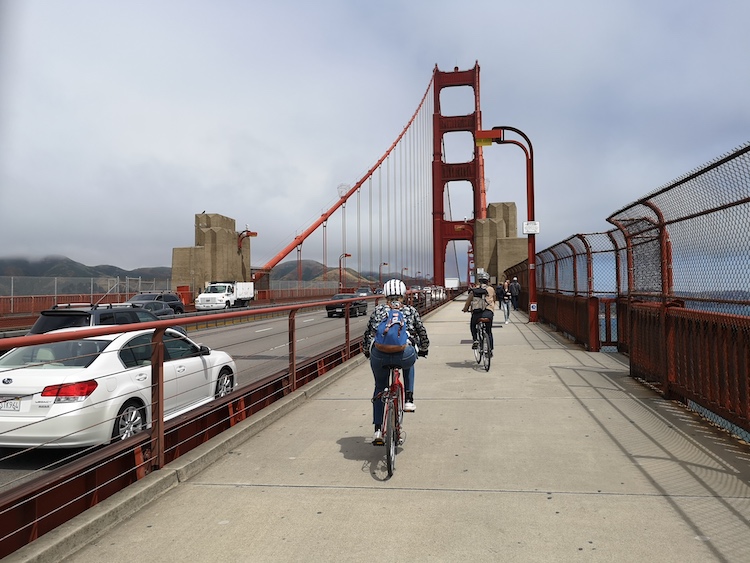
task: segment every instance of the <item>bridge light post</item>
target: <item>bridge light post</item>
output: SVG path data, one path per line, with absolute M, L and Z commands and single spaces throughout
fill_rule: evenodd
M 242 232 L 238 233 L 238 254 L 242 254 L 242 248 L 243 242 L 245 238 L 253 238 L 258 236 L 258 233 L 249 230 L 248 225 L 246 225 L 246 229 Z M 254 281 L 254 276 L 252 272 L 252 262 L 250 254 L 250 246 L 248 240 L 248 273 L 250 277 L 250 281 Z
M 383 262 L 379 267 L 379 283 L 382 287 L 382 266 L 388 266 L 389 264 L 385 262 Z
M 403 267 L 401 270 L 401 278 L 403 282 L 404 276 L 404 272 L 407 271 L 408 271 L 408 267 Z
M 343 272 L 342 263 L 345 258 L 350 257 L 351 257 L 351 254 L 347 253 L 342 253 L 339 257 L 339 292 L 343 291 Z
M 533 149 L 532 144 L 527 135 L 517 128 L 506 126 L 498 126 L 488 130 L 481 130 L 475 131 L 475 141 L 477 146 L 488 146 L 493 143 L 500 144 L 513 144 L 520 147 L 524 152 L 526 159 L 527 205 L 527 220 L 524 224 L 524 232 L 528 239 L 528 265 L 529 305 L 529 322 L 537 322 L 536 270 L 535 265 L 535 236 L 539 231 L 539 224 L 535 221 L 534 202 L 534 180 Z M 512 132 L 522 137 L 525 143 L 512 139 L 505 139 L 505 132 Z

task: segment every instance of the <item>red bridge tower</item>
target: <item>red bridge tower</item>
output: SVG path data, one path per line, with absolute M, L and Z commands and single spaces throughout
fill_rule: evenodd
M 472 133 L 472 143 L 475 130 L 482 130 L 479 96 L 479 66 L 477 62 L 472 70 L 459 71 L 457 66 L 453 72 L 438 71 L 437 64 L 434 70 L 433 163 L 433 230 L 434 278 L 436 284 L 445 285 L 445 258 L 448 241 L 467 240 L 473 245 L 475 219 L 486 219 L 486 197 L 484 179 L 484 165 L 482 148 L 473 143 L 473 160 L 465 163 L 447 163 L 443 161 L 442 147 L 443 135 L 448 132 L 466 131 Z M 444 212 L 444 195 L 446 184 L 451 181 L 469 181 L 473 192 L 473 219 L 465 221 L 447 221 Z M 442 116 L 440 106 L 440 94 L 443 87 L 472 86 L 474 93 L 475 106 L 472 114 L 458 116 Z

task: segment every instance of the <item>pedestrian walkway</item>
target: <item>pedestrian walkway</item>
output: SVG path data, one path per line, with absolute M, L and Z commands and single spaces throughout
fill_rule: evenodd
M 663 562 L 750 561 L 750 448 L 628 377 L 627 357 L 584 351 L 541 324 L 528 324 L 522 313 L 512 312 L 512 324 L 495 323 L 495 353 L 489 373 L 474 362 L 467 320 L 458 300 L 427 316 L 426 323 L 431 342 L 429 357 L 417 361 L 415 413 L 405 415 L 407 439 L 398 456 L 395 476 L 386 479 L 383 448 L 371 446 L 371 372 L 361 356 L 300 394 L 272 407 L 277 414 L 258 415 L 89 511 L 85 515 L 10 556 L 7 561 L 58 561 L 73 548 L 76 525 L 88 543 L 65 560 L 74 563 L 212 561 L 502 561 L 519 562 L 588 561 L 656 561 Z M 121 522 L 116 516 L 151 500 Z

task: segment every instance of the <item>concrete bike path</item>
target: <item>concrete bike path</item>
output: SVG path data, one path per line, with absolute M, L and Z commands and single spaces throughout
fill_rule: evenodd
M 154 481 L 183 472 L 171 486 L 138 483 L 128 495 L 106 501 L 89 512 L 86 544 L 65 561 L 122 563 L 144 558 L 152 563 L 182 561 L 680 561 L 750 561 L 748 448 L 629 378 L 627 359 L 616 354 L 588 353 L 514 311 L 511 325 L 495 324 L 495 355 L 489 373 L 473 362 L 467 320 L 456 300 L 425 319 L 431 341 L 430 356 L 417 362 L 416 413 L 406 415 L 407 440 L 398 456 L 395 476 L 386 480 L 383 448 L 370 445 L 372 374 L 360 357 L 320 384 L 318 392 L 252 431 L 240 429 L 199 451 L 144 479 Z M 44 550 L 45 537 L 8 558 L 15 561 L 59 561 L 72 544 Z M 124 520 L 99 517 L 139 498 L 143 506 Z M 251 418 L 239 426 L 260 424 Z M 143 505 L 148 494 L 157 498 Z

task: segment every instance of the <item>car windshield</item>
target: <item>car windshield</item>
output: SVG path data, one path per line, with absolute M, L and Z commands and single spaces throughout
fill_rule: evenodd
M 206 290 L 205 293 L 225 293 L 226 291 L 226 286 L 224 285 L 211 285 L 213 286 L 209 286 Z
M 332 299 L 336 300 L 340 300 L 353 298 L 356 296 L 352 294 L 336 294 L 338 295 L 334 295 Z
M 109 344 L 110 340 L 101 340 L 83 339 L 70 341 L 48 343 L 39 345 L 16 348 L 0 357 L 0 369 L 30 366 L 48 368 L 87 368 Z

